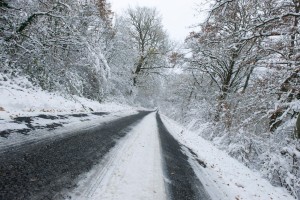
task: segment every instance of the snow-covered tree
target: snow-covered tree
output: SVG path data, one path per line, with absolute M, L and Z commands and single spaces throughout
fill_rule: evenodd
M 5 48 L 1 55 L 9 60 L 7 63 L 9 69 L 14 69 L 29 76 L 31 80 L 38 84 L 43 88 L 49 90 L 57 90 L 65 92 L 69 94 L 75 94 L 98 100 L 102 100 L 104 96 L 110 74 L 110 68 L 106 59 L 106 50 L 109 49 L 109 41 L 112 36 L 112 28 L 107 24 L 94 1 L 72 1 L 68 0 L 58 1 L 43 0 L 43 1 L 20 1 L 8 1 L 7 6 L 0 11 L 6 14 L 1 17 L 6 23 L 1 26 L 2 31 L 1 35 Z M 106 17 L 110 14 L 106 13 Z
M 136 8 L 128 8 L 127 13 L 126 19 L 129 32 L 134 49 L 139 53 L 136 56 L 134 65 L 133 70 L 133 86 L 137 85 L 139 76 L 144 75 L 147 73 L 151 73 L 151 70 L 167 67 L 166 56 L 169 51 L 169 44 L 168 37 L 162 25 L 161 18 L 159 14 L 155 8 L 141 7 L 137 6 Z
M 199 96 L 206 94 L 206 98 L 210 99 L 206 109 L 215 116 L 214 120 L 207 118 L 208 128 L 202 133 L 205 138 L 215 141 L 231 155 L 252 168 L 263 171 L 264 175 L 274 184 L 286 187 L 294 196 L 299 198 L 299 156 L 299 140 L 295 137 L 296 119 L 299 114 L 299 60 L 298 56 L 299 52 L 299 1 L 265 0 L 261 1 L 251 0 L 222 0 L 213 2 L 207 21 L 200 24 L 200 31 L 192 32 L 187 39 L 187 46 L 192 52 L 191 56 L 187 58 L 188 64 L 184 67 L 193 73 L 200 84 L 211 83 L 209 94 L 202 90 L 196 90 Z M 206 119 L 200 116 L 196 117 L 191 110 L 185 113 L 183 122 L 187 124 L 193 119 Z M 198 103 L 194 101 L 184 107 L 197 108 Z M 199 115 L 203 115 L 204 111 L 199 109 Z M 183 90 L 180 95 L 186 94 Z

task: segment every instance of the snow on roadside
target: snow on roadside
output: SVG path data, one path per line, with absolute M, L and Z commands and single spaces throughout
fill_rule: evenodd
M 24 142 L 35 141 L 62 134 L 72 130 L 75 131 L 102 123 L 122 117 L 137 113 L 137 109 L 126 105 L 122 105 L 114 102 L 101 103 L 77 96 L 73 96 L 65 97 L 57 93 L 53 93 L 45 91 L 38 87 L 32 85 L 29 80 L 24 77 L 16 77 L 11 79 L 0 73 L 0 149 L 20 144 Z
M 98 166 L 95 166 L 93 170 L 85 175 L 78 184 L 80 186 L 66 196 L 71 196 L 71 199 L 86 200 L 97 200 L 95 199 L 107 200 L 162 200 L 166 199 L 165 187 L 164 185 L 160 147 L 158 135 L 157 124 L 155 116 L 156 113 L 152 113 L 148 115 L 127 134 L 124 138 L 120 139 L 118 143 L 105 157 Z
M 184 145 L 192 150 L 198 157 L 198 159 L 206 163 L 206 168 L 201 167 L 195 160 L 191 159 L 190 162 L 198 177 L 204 185 L 213 199 L 223 200 L 227 199 L 244 200 L 292 200 L 294 199 L 284 188 L 272 186 L 268 181 L 264 179 L 256 172 L 252 171 L 241 163 L 231 157 L 225 152 L 218 149 L 208 141 L 202 138 L 195 132 L 189 131 L 178 124 L 174 121 L 162 115 L 162 120 L 167 128 L 174 136 L 178 140 Z M 191 152 L 186 151 L 187 155 Z
M 0 108 L 0 119 L 8 120 L 13 117 L 18 116 L 29 116 L 37 114 L 46 113 L 59 113 L 82 112 L 94 111 L 109 112 L 126 111 L 134 109 L 132 107 L 123 105 L 117 103 L 109 102 L 105 103 L 101 103 L 84 98 L 73 95 L 69 95 L 67 98 L 57 93 L 53 93 L 45 91 L 38 87 L 33 86 L 26 78 L 22 77 L 14 78 L 13 80 L 6 78 L 0 73 Z M 5 111 L 1 111 L 2 109 Z
M 128 112 L 116 112 L 103 116 L 99 116 L 91 114 L 87 115 L 84 119 L 80 119 L 76 117 L 71 117 L 67 119 L 59 120 L 52 120 L 51 124 L 55 123 L 59 124 L 63 124 L 63 126 L 49 131 L 49 129 L 38 129 L 30 131 L 28 135 L 15 132 L 10 133 L 8 137 L 0 137 L 0 152 L 10 148 L 14 146 L 18 146 L 21 144 L 27 143 L 38 142 L 48 140 L 54 140 L 60 137 L 65 137 L 69 134 L 71 134 L 78 131 L 87 130 L 99 125 L 104 124 L 122 117 L 129 116 L 138 112 L 134 111 Z M 48 124 L 44 120 L 40 120 L 41 123 Z M 0 127 L 3 122 L 0 121 Z

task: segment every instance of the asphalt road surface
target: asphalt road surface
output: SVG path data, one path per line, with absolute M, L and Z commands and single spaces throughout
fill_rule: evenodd
M 167 196 L 172 200 L 210 200 L 209 196 L 205 190 L 202 184 L 198 179 L 188 161 L 188 157 L 183 153 L 180 145 L 168 131 L 164 125 L 158 113 L 156 114 L 157 121 L 163 157 L 163 163 L 165 175 L 169 180 L 167 183 Z
M 0 200 L 33 200 L 62 199 L 66 198 L 65 194 L 77 186 L 76 184 L 80 178 L 80 175 L 90 171 L 116 144 L 118 140 L 126 135 L 131 128 L 151 112 L 142 111 L 137 114 L 121 118 L 101 126 L 95 127 L 90 129 L 69 134 L 65 137 L 32 144 L 25 144 L 16 148 L 0 153 Z M 164 125 L 158 113 L 157 112 L 156 117 L 157 122 L 162 155 L 163 168 L 165 180 L 166 191 L 167 195 L 170 200 L 210 200 L 209 196 L 205 190 L 202 184 L 198 179 L 188 161 L 188 156 L 184 154 L 180 144 L 168 131 Z
M 116 140 L 124 136 L 128 132 L 128 128 L 142 119 L 142 118 L 150 112 L 140 112 L 137 114 L 119 119 L 105 125 L 72 134 L 60 139 L 45 143 L 41 143 L 28 145 L 15 149 L 10 150 L 0 154 L 0 200 L 36 200 L 59 199 L 59 194 L 66 189 L 70 189 L 76 186 L 76 180 L 80 174 L 90 171 L 93 166 L 98 163 L 105 154 L 116 144 Z

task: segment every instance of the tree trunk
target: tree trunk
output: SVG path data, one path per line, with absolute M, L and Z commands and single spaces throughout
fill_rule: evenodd
M 145 60 L 144 56 L 141 56 L 138 63 L 134 73 L 133 82 L 133 86 L 136 86 L 137 84 L 137 80 L 138 76 L 142 69 L 143 65 L 143 64 Z
M 225 102 L 227 98 L 228 93 L 230 89 L 230 83 L 232 78 L 234 65 L 235 65 L 235 61 L 233 59 L 230 63 L 230 65 L 226 75 L 226 77 L 224 77 L 224 79 L 221 90 L 221 94 L 218 98 L 218 104 L 216 113 L 215 117 L 215 121 L 217 122 L 220 121 L 220 116 L 224 106 Z
M 293 51 L 295 51 L 296 35 L 298 32 L 297 30 L 296 32 L 298 25 L 298 18 L 296 15 L 294 18 L 293 27 L 291 31 L 292 31 L 291 37 L 291 41 L 289 53 L 289 59 L 291 59 L 295 52 Z M 300 0 L 296 0 L 292 1 L 294 2 L 295 13 L 299 13 L 300 11 Z
M 245 83 L 243 87 L 242 93 L 244 93 L 246 90 L 249 84 L 249 81 L 254 69 L 254 67 L 256 63 L 256 61 L 251 68 L 249 73 L 246 78 Z
M 299 113 L 297 118 L 295 130 L 295 137 L 298 139 L 300 139 L 300 113 Z

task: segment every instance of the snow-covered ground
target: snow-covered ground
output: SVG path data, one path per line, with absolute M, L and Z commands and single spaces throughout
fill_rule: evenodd
M 79 117 L 70 117 L 66 119 L 62 119 L 52 120 L 48 121 L 47 119 L 37 119 L 41 124 L 45 124 L 49 125 L 54 124 L 61 124 L 62 126 L 57 127 L 54 129 L 50 129 L 45 128 L 32 130 L 24 135 L 20 133 L 15 129 L 6 137 L 0 137 L 0 151 L 4 151 L 9 148 L 22 144 L 56 139 L 58 137 L 64 137 L 75 132 L 80 131 L 104 124 L 116 119 L 137 113 L 135 110 L 128 112 L 123 111 L 111 113 L 107 115 L 101 116 L 89 114 L 85 117 L 77 118 Z M 21 128 L 25 124 L 20 124 L 20 126 L 16 127 L 13 122 L 9 127 Z M 0 121 L 0 125 L 7 123 L 4 121 Z
M 112 102 L 101 103 L 84 98 L 72 95 L 64 96 L 57 93 L 52 93 L 45 91 L 38 87 L 33 86 L 27 79 L 23 77 L 15 78 L 12 80 L 9 79 L 0 74 L 0 119 L 8 120 L 14 117 L 21 116 L 29 116 L 38 114 L 51 113 L 57 113 L 61 114 L 75 112 L 89 112 L 93 111 L 95 112 L 99 111 L 104 112 L 113 112 L 130 110 L 134 109 L 132 107 L 119 104 Z
M 155 113 L 152 113 L 147 116 L 127 134 L 125 138 L 121 139 L 116 147 L 108 154 L 104 160 L 90 172 L 84 176 L 79 183 L 79 187 L 74 190 L 70 195 L 73 199 L 84 200 L 82 199 L 95 200 L 157 200 L 162 200 L 166 198 L 162 167 L 161 156 Z
M 186 129 L 167 117 L 163 116 L 162 120 L 168 129 L 174 136 L 179 141 L 188 148 L 190 148 L 193 152 L 197 154 L 198 159 L 202 161 L 206 164 L 206 168 L 201 167 L 186 148 L 186 154 L 190 156 L 190 162 L 199 179 L 200 179 L 213 199 L 220 200 L 265 200 L 290 200 L 294 199 L 285 189 L 272 186 L 268 181 L 264 179 L 256 172 L 252 171 L 241 163 L 231 157 L 225 152 L 218 149 L 209 142 L 200 137 L 196 132 L 192 132 Z
M 66 97 L 56 93 L 52 93 L 45 91 L 38 87 L 34 86 L 24 77 L 15 77 L 13 80 L 9 79 L 2 74 L 0 74 L 0 149 L 6 148 L 26 142 L 30 142 L 66 134 L 67 132 L 76 131 L 110 121 L 120 117 L 127 116 L 136 113 L 138 108 L 134 108 L 129 106 L 111 102 L 101 103 L 80 97 L 76 96 L 70 96 Z

